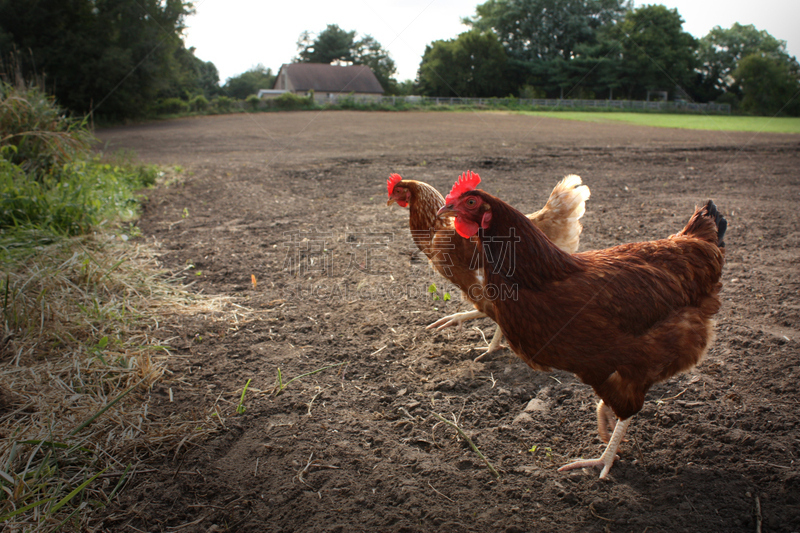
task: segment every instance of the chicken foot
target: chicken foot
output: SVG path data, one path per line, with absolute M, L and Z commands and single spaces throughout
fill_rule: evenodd
M 499 326 L 497 326 L 494 334 L 491 341 L 485 351 L 480 355 L 474 359 L 474 363 L 480 360 L 485 356 L 504 347 L 500 344 L 504 336 L 502 331 Z
M 478 310 L 472 310 L 453 314 L 441 318 L 435 322 L 427 326 L 426 329 L 436 328 L 438 330 L 448 327 L 457 326 L 459 330 L 462 328 L 464 322 L 474 319 L 488 316 Z
M 604 479 L 607 475 L 616 457 L 616 453 L 630 423 L 631 418 L 626 418 L 628 419 L 617 421 L 613 434 L 606 448 L 599 459 L 581 460 L 570 463 L 559 468 L 558 471 L 561 472 L 579 468 L 603 466 L 599 479 Z

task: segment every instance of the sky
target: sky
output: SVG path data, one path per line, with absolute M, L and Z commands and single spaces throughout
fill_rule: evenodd
M 426 45 L 436 40 L 453 38 L 469 28 L 461 24 L 461 18 L 475 15 L 475 6 L 484 2 L 469 0 L 302 0 L 295 2 L 283 0 L 195 0 L 196 13 L 186 19 L 185 43 L 187 47 L 196 47 L 196 57 L 214 63 L 219 72 L 221 82 L 261 64 L 277 73 L 282 64 L 289 63 L 297 54 L 297 42 L 302 31 L 317 33 L 334 23 L 346 31 L 357 31 L 357 38 L 371 34 L 389 53 L 396 64 L 398 81 L 415 78 Z M 776 38 L 786 41 L 788 53 L 800 58 L 800 0 L 733 0 L 708 2 L 703 0 L 665 0 L 647 2 L 635 1 L 635 6 L 650 3 L 660 3 L 670 8 L 677 8 L 684 20 L 683 29 L 699 39 L 715 26 L 730 28 L 733 23 L 752 24 L 759 30 L 766 30 Z

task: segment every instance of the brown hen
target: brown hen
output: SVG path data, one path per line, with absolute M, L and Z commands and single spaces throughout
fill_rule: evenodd
M 457 181 L 438 215 L 455 217 L 454 227 L 463 238 L 478 239 L 485 276 L 484 300 L 492 296 L 493 316 L 514 352 L 534 369 L 547 370 L 555 368 L 571 372 L 591 386 L 603 402 L 597 416 L 603 417 L 606 404 L 620 419 L 601 458 L 565 464 L 560 470 L 601 465 L 601 479 L 607 475 L 632 416 L 642 408 L 646 392 L 654 384 L 697 365 L 713 339 L 713 317 L 719 309 L 720 276 L 724 260 L 723 238 L 727 223 L 711 200 L 696 210 L 683 230 L 665 239 L 622 245 L 607 249 L 569 255 L 555 246 L 526 216 L 498 198 L 475 188 L 480 178 L 468 172 Z

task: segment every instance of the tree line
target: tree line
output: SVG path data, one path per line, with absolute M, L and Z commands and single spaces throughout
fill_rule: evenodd
M 477 6 L 475 15 L 462 21 L 471 29 L 451 39 L 434 41 L 426 47 L 415 80 L 397 81 L 395 62 L 375 38 L 330 25 L 317 34 L 302 32 L 297 43 L 298 53 L 293 61 L 368 65 L 372 69 L 387 94 L 419 94 L 428 96 L 629 99 L 644 99 L 666 91 L 672 99 L 733 104 L 734 109 L 761 114 L 800 115 L 800 66 L 786 50 L 786 43 L 751 25 L 736 24 L 727 29 L 716 27 L 699 40 L 684 31 L 680 13 L 660 5 L 647 5 L 633 9 L 628 0 L 489 0 Z M 193 13 L 192 3 L 185 0 L 0 0 L 0 75 L 16 74 L 28 79 L 40 77 L 62 106 L 82 115 L 90 112 L 113 121 L 141 117 L 160 111 L 202 108 L 211 100 L 243 99 L 274 83 L 276 73 L 260 64 L 222 84 L 215 64 L 196 58 L 193 48 L 185 48 L 182 37 L 186 18 Z
M 758 114 L 778 114 L 800 116 L 800 68 L 796 59 L 787 53 L 786 43 L 751 25 L 734 24 L 728 30 L 717 26 L 699 40 L 683 30 L 684 21 L 677 10 L 660 5 L 646 5 L 633 9 L 628 0 L 490 0 L 476 7 L 476 15 L 462 21 L 471 29 L 452 39 L 434 41 L 426 47 L 415 81 L 397 82 L 394 63 L 387 52 L 370 35 L 356 40 L 356 35 L 331 24 L 315 37 L 304 31 L 299 40 L 297 61 L 324 63 L 361 64 L 370 65 L 387 94 L 420 94 L 425 96 L 614 99 L 640 100 L 663 97 L 698 102 L 730 103 L 737 110 Z
M 753 26 L 736 23 L 729 29 L 716 27 L 699 40 L 682 30 L 683 20 L 677 10 L 660 5 L 644 5 L 633 10 L 625 0 L 489 0 L 476 8 L 476 15 L 462 21 L 472 28 L 453 39 L 436 41 L 427 46 L 419 69 L 417 83 L 421 94 L 444 96 L 517 96 L 547 98 L 645 99 L 654 93 L 665 91 L 673 98 L 702 102 L 730 103 L 736 109 L 751 113 L 800 115 L 800 66 L 786 50 L 786 43 Z

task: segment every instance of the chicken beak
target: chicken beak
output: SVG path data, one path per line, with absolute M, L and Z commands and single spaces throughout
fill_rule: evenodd
M 437 215 L 436 213 L 437 218 L 442 218 L 450 216 L 457 216 L 458 214 L 453 205 L 454 204 L 447 204 L 438 210 Z
M 386 205 L 389 206 L 390 206 L 397 201 L 395 199 L 390 197 L 388 200 Z

